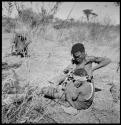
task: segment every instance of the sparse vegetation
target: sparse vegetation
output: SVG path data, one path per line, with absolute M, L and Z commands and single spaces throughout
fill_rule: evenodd
M 65 56 L 62 60 L 61 56 L 65 55 L 65 47 L 69 48 L 73 44 L 79 42 L 85 42 L 86 40 L 87 46 L 91 50 L 87 49 L 90 55 L 93 53 L 98 55 L 109 56 L 113 59 L 114 56 L 117 57 L 117 48 L 119 48 L 120 37 L 119 32 L 120 34 L 120 28 L 119 30 L 120 25 L 112 25 L 109 18 L 104 18 L 104 25 L 99 22 L 92 22 L 90 16 L 92 16 L 95 18 L 99 16 L 91 11 L 94 11 L 88 9 L 84 11 L 87 21 L 83 21 L 72 19 L 74 18 L 69 17 L 73 9 L 69 13 L 67 19 L 63 20 L 56 17 L 54 17 L 62 3 L 57 1 L 49 11 L 43 6 L 39 7 L 42 9 L 38 9 L 38 13 L 33 11 L 31 8 L 26 9 L 23 5 L 16 2 L 8 2 L 9 7 L 8 9 L 10 17 L 2 17 L 2 34 L 13 34 L 15 38 L 16 33 L 24 34 L 31 42 L 30 46 L 28 48 L 30 57 L 24 57 L 23 60 L 22 64 L 16 64 L 10 65 L 7 63 L 2 64 L 2 70 L 6 70 L 2 72 L 2 123 L 57 123 L 61 121 L 56 121 L 54 118 L 53 112 L 49 113 L 47 109 L 46 104 L 49 100 L 44 100 L 43 97 L 38 95 L 39 88 L 37 88 L 33 80 L 30 86 L 30 78 L 34 76 L 34 74 L 31 74 L 32 65 L 35 69 L 35 76 L 36 80 L 40 80 L 38 84 L 41 86 L 44 78 L 42 74 L 44 73 L 43 67 L 45 66 L 47 68 L 47 73 L 44 75 L 48 75 L 45 79 L 51 75 L 51 73 L 48 69 L 54 71 L 54 77 L 56 73 L 63 68 L 62 65 L 64 65 L 67 60 L 64 59 L 70 59 L 69 55 Z M 9 73 L 6 71 L 13 69 L 21 68 L 21 66 L 24 67 L 22 73 L 26 75 L 25 85 L 22 88 L 18 79 L 17 80 L 16 72 L 14 72 L 14 79 L 8 77 Z M 15 18 L 11 18 L 11 13 L 14 6 L 19 14 Z M 103 46 L 107 47 L 102 54 L 100 51 Z M 59 65 L 58 62 L 60 63 L 60 67 L 56 68 L 55 69 L 55 65 Z M 112 66 L 108 72 L 113 72 Z M 117 69 L 119 72 L 120 63 Z M 27 69 L 27 74 L 23 72 Z M 104 121 L 100 117 L 100 121 Z M 120 98 L 115 97 L 117 100 Z M 90 48 L 92 44 L 93 48 Z M 25 66 L 21 65 L 25 63 Z M 39 72 L 43 72 L 40 75 Z M 110 50 L 108 51 L 108 46 Z M 59 43 L 63 43 L 63 45 Z M 100 114 L 101 116 L 101 109 Z M 54 46 L 57 45 L 57 47 Z
M 46 123 L 56 123 L 56 121 L 52 118 L 46 112 L 45 102 L 42 99 L 42 97 L 37 96 L 36 92 L 36 88 L 37 87 L 33 88 L 30 86 L 26 86 L 28 87 L 21 88 L 18 86 L 20 88 L 16 88 L 16 83 L 13 81 L 9 81 L 9 82 L 4 84 L 3 87 L 2 92 L 2 123 Z M 15 83 L 11 85 L 10 82 L 14 82 Z M 17 90 L 19 91 L 14 91 Z

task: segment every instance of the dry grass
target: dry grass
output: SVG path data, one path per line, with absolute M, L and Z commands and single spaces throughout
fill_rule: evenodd
M 27 85 L 22 88 L 15 82 L 19 82 L 18 81 L 8 80 L 9 81 L 3 84 L 2 95 L 2 123 L 56 123 L 56 121 L 47 114 L 46 108 L 46 104 L 43 100 L 43 97 L 37 95 L 37 87 L 33 87 L 28 85 L 27 87 Z
M 34 87 L 30 85 L 30 78 L 32 75 L 32 79 L 35 76 L 37 82 L 37 77 L 40 84 L 38 85 L 42 86 L 44 80 L 42 79 L 46 79 L 51 75 L 55 76 L 56 73 L 63 68 L 70 58 L 69 52 L 66 57 L 66 51 L 64 47 L 67 47 L 69 51 L 71 46 L 75 43 L 80 42 L 86 41 L 85 46 L 87 52 L 91 55 L 95 54 L 95 56 L 107 56 L 113 60 L 117 63 L 117 58 L 119 57 L 117 48 L 119 47 L 120 38 L 119 31 L 120 33 L 119 27 L 108 25 L 108 24 L 104 26 L 98 23 L 74 22 L 70 24 L 68 23 L 64 23 L 64 27 L 60 27 L 59 29 L 55 29 L 53 23 L 45 24 L 38 24 L 31 28 L 31 23 L 30 25 L 24 23 L 19 20 L 15 29 L 16 31 L 24 33 L 27 37 L 32 42 L 29 47 L 29 53 L 30 57 L 22 59 L 24 64 L 27 70 L 25 86 L 21 87 L 18 80 L 15 75 L 15 79 L 9 78 L 11 79 L 5 80 L 9 74 L 2 74 L 2 123 L 54 123 L 58 122 L 51 117 L 51 114 L 48 114 L 46 102 L 42 96 L 38 96 L 38 86 L 37 89 L 34 82 L 31 83 Z M 96 72 L 97 77 L 101 82 L 100 76 L 104 77 L 104 76 L 113 72 L 113 65 L 110 69 L 106 69 L 108 73 L 102 72 L 99 76 L 97 75 L 101 73 Z M 102 82 L 101 84 L 97 83 L 97 85 L 105 87 L 106 82 Z M 2 70 L 6 69 L 6 71 L 12 67 L 7 67 L 7 69 L 5 64 Z M 18 68 L 15 64 L 12 68 Z M 112 95 L 114 99 L 118 96 Z M 62 122 L 66 122 L 66 116 L 65 118 Z M 115 87 L 111 91 L 115 92 Z M 108 99 L 108 94 L 104 96 Z M 34 71 L 36 72 L 32 72 L 33 69 L 38 69 Z M 100 104 L 104 108 L 104 104 Z M 48 69 L 53 71 L 53 74 L 50 70 L 49 72 Z M 97 102 L 100 101 L 98 97 Z M 94 111 L 96 115 L 97 111 Z M 83 116 L 88 117 L 84 114 Z M 6 39 L 3 39 L 3 43 L 4 41 Z M 35 64 L 30 62 L 35 62 Z M 105 77 L 110 80 L 110 78 Z M 108 112 L 108 117 L 110 114 Z M 76 122 L 80 121 L 75 120 Z M 81 118 L 80 116 L 77 118 Z M 87 118 L 85 121 L 87 122 Z M 108 102 L 105 103 L 108 104 Z M 9 31 L 9 26 L 8 29 Z M 118 99 L 119 101 L 119 96 Z M 101 110 L 100 113 L 101 115 Z M 109 121 L 111 120 L 106 120 Z
M 12 68 L 16 67 L 14 66 L 8 66 L 7 63 L 4 63 L 2 69 L 7 71 L 8 70 L 12 70 L 13 74 L 13 76 L 9 77 L 6 76 L 11 74 L 5 74 L 8 72 L 3 72 L 2 76 L 3 74 L 2 81 L 3 79 L 2 86 L 2 123 L 56 123 L 56 121 L 52 118 L 51 117 L 49 113 L 49 116 L 47 110 L 46 106 L 48 105 L 44 99 L 42 95 L 38 95 L 39 90 L 38 87 L 34 86 L 34 87 L 29 85 L 29 78 L 28 76 L 26 84 L 22 87 L 20 86 L 19 79 L 16 73 Z M 30 67 L 27 66 L 28 74 L 26 75 L 29 75 L 30 71 L 29 72 Z M 28 64 L 28 62 L 25 63 Z M 26 62 L 26 59 L 25 60 Z

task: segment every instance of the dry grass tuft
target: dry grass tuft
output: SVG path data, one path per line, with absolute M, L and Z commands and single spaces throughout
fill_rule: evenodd
M 37 87 L 33 87 L 28 84 L 23 87 L 22 88 L 19 84 L 19 81 L 12 79 L 7 79 L 9 80 L 4 80 L 4 82 L 2 86 L 2 123 L 56 123 L 56 121 L 48 115 L 46 109 L 46 105 L 43 99 L 43 96 L 38 96 L 37 91 L 38 93 L 38 89 Z

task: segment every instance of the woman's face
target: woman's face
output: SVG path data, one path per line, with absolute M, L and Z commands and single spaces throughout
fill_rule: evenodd
M 81 63 L 85 58 L 85 52 L 81 52 L 79 51 L 75 53 L 74 52 L 73 56 L 75 60 L 79 63 Z

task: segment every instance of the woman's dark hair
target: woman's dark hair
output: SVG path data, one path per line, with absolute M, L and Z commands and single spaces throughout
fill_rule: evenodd
M 87 76 L 88 75 L 86 70 L 83 68 L 79 68 L 81 69 L 77 69 L 74 71 L 74 75 L 81 76 Z
M 73 45 L 71 50 L 71 54 L 73 54 L 79 51 L 81 52 L 85 52 L 85 49 L 83 44 L 81 43 L 77 43 Z

